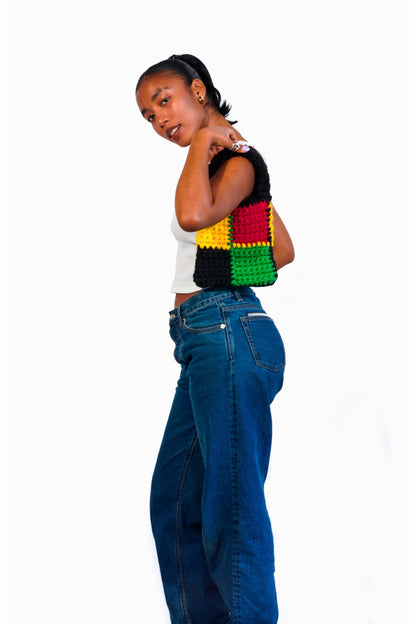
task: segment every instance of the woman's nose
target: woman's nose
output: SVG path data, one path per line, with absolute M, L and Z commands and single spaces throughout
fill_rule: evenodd
M 163 129 L 166 123 L 167 123 L 167 119 L 166 114 L 160 114 L 158 118 L 158 122 L 159 126 Z

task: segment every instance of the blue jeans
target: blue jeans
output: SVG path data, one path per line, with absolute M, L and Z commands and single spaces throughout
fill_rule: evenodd
M 175 343 L 175 358 L 181 366 L 181 373 L 153 476 L 151 495 L 151 518 L 165 593 L 172 624 L 277 624 L 278 612 L 274 578 L 274 554 L 272 530 L 264 498 L 264 487 L 269 461 L 272 431 L 270 404 L 282 385 L 285 362 L 284 347 L 278 330 L 250 288 L 201 291 L 170 313 L 170 333 Z

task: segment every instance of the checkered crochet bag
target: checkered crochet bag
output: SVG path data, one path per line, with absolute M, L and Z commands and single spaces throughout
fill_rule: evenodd
M 255 182 L 252 194 L 236 207 L 232 213 L 220 222 L 197 232 L 196 239 L 197 250 L 194 277 L 195 283 L 202 288 L 219 287 L 264 286 L 273 284 L 277 278 L 277 271 L 273 256 L 273 206 L 271 202 L 270 181 L 266 164 L 259 152 L 252 148 L 247 152 L 238 154 L 226 149 L 218 153 L 211 161 L 209 173 L 211 178 L 222 164 L 230 158 L 238 156 L 248 158 L 255 168 Z

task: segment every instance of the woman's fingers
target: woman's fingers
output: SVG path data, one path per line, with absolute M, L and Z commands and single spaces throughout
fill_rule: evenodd
M 247 152 L 250 149 L 247 142 L 238 138 L 238 134 L 231 128 L 217 127 L 219 128 L 211 128 L 212 136 L 212 145 L 224 147 L 232 150 L 233 151 Z
M 241 152 L 248 152 L 250 149 L 247 142 L 242 140 L 241 140 L 234 142 L 230 148 L 229 149 L 236 152 L 238 151 Z

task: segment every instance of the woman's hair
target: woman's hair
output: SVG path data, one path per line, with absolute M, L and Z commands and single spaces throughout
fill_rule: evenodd
M 228 115 L 231 109 L 231 105 L 225 101 L 222 101 L 220 92 L 214 86 L 210 74 L 208 70 L 201 60 L 194 56 L 189 54 L 183 54 L 179 55 L 172 55 L 167 59 L 157 63 L 148 68 L 139 78 L 136 88 L 136 94 L 144 78 L 149 76 L 164 72 L 168 72 L 183 79 L 186 84 L 190 86 L 195 79 L 200 79 L 206 87 L 206 91 L 207 99 L 213 107 L 225 117 Z

